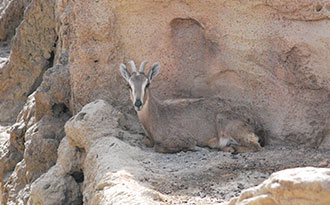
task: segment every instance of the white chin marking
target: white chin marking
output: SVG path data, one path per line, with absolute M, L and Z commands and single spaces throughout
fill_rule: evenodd
M 139 107 L 134 107 L 137 112 L 141 111 L 142 109 L 142 105 L 141 107 L 137 108 Z

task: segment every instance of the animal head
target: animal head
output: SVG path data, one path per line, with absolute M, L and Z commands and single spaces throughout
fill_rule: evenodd
M 144 105 L 147 101 L 149 96 L 148 91 L 149 86 L 152 80 L 157 76 L 160 71 L 160 66 L 159 62 L 153 64 L 147 74 L 144 73 L 145 66 L 147 63 L 147 61 L 143 61 L 140 66 L 139 71 L 137 71 L 135 64 L 132 60 L 128 63 L 130 64 L 132 69 L 132 73 L 129 72 L 124 63 L 120 65 L 120 70 L 121 74 L 128 83 L 130 90 L 130 96 L 133 104 L 136 111 L 141 111 Z

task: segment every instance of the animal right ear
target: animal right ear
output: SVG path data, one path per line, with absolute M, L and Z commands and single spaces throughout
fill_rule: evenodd
M 150 70 L 148 74 L 148 78 L 151 83 L 152 79 L 158 75 L 160 71 L 160 64 L 161 63 L 157 62 L 152 65 Z
M 129 79 L 131 75 L 124 64 L 121 64 L 120 66 L 120 70 L 121 74 L 125 79 L 127 81 L 129 81 Z

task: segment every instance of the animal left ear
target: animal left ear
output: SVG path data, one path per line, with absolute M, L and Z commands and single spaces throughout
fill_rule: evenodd
M 122 64 L 120 65 L 120 69 L 121 75 L 126 79 L 124 80 L 129 81 L 129 79 L 131 76 L 131 75 L 124 64 Z
M 151 67 L 150 72 L 149 70 L 148 75 L 149 82 L 151 82 L 153 78 L 157 76 L 159 74 L 160 70 L 160 64 L 161 63 L 158 62 L 154 63 Z

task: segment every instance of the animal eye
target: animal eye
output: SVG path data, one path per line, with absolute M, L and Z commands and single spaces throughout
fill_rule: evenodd
M 149 81 L 146 86 L 146 88 L 148 88 L 150 84 Z
M 128 83 L 127 86 L 130 91 L 132 89 Z

